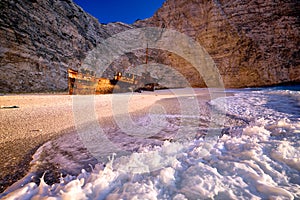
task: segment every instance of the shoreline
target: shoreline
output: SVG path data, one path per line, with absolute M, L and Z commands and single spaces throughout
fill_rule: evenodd
M 25 176 L 29 169 L 32 156 L 38 148 L 48 141 L 58 138 L 65 134 L 72 132 L 76 132 L 76 128 L 74 122 L 72 103 L 73 96 L 68 95 L 50 94 L 27 94 L 21 95 L 16 95 L 0 96 L 0 106 L 17 106 L 17 108 L 5 109 L 0 109 L 0 125 L 1 129 L 0 134 L 1 137 L 0 144 L 3 155 L 0 159 L 1 164 L 0 173 L 1 186 L 0 191 L 1 193 L 11 185 Z M 106 103 L 105 107 L 108 112 L 109 106 L 109 97 L 112 95 L 105 95 L 101 96 L 95 96 L 96 103 L 102 107 Z M 135 97 L 134 101 L 135 101 L 150 94 L 143 94 Z M 144 105 L 139 105 L 139 108 L 144 108 L 151 105 L 149 103 Z M 152 98 L 151 104 L 157 99 Z M 97 117 L 108 117 L 100 115 Z
M 4 192 L 8 187 L 24 177 L 30 168 L 30 164 L 32 157 L 36 150 L 48 141 L 56 139 L 72 132 L 76 133 L 76 127 L 74 121 L 74 113 L 72 108 L 74 99 L 81 96 L 73 96 L 63 94 L 19 94 L 15 95 L 0 96 L 1 106 L 11 106 L 15 105 L 19 108 L 5 109 L 0 109 L 1 131 L 0 133 L 1 137 L 0 144 L 4 155 L 0 160 L 2 164 L 0 177 L 2 181 L 1 184 L 0 193 Z M 93 96 L 94 100 L 96 117 L 100 122 L 106 126 L 111 126 L 115 125 L 113 121 L 114 115 L 111 103 L 113 97 L 125 97 L 128 101 L 128 112 L 133 115 L 140 116 L 148 112 L 149 108 L 161 99 L 176 98 L 176 95 L 171 90 L 160 90 L 154 92 L 132 93 L 110 94 Z M 195 95 L 209 95 L 208 89 L 193 89 Z M 192 95 L 186 92 L 186 89 L 174 89 L 177 95 Z M 88 96 L 82 96 L 84 98 Z

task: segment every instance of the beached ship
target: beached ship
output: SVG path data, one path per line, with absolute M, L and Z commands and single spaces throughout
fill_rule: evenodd
M 93 71 L 85 70 L 80 72 L 76 70 L 68 68 L 68 80 L 69 94 L 105 94 L 112 93 L 127 92 L 131 91 L 140 92 L 144 90 L 150 91 L 154 91 L 156 86 L 158 86 L 158 80 L 152 77 L 148 71 L 148 73 L 144 73 L 140 76 L 134 74 L 128 73 L 124 73 L 118 72 L 115 74 L 113 79 L 104 78 L 95 76 Z
M 112 79 L 105 78 L 101 77 L 96 77 L 94 72 L 89 70 L 82 70 L 80 71 L 69 68 L 68 71 L 68 80 L 69 94 L 103 94 L 123 92 L 127 92 L 131 91 L 140 92 L 144 90 L 147 91 L 154 91 L 155 87 L 159 87 L 158 79 L 152 77 L 148 71 L 144 72 L 141 76 L 129 73 L 125 73 L 117 72 Z M 146 53 L 146 66 L 148 63 L 148 46 L 147 44 Z
M 103 78 L 97 78 L 94 74 L 93 72 L 85 70 L 80 72 L 76 70 L 69 68 L 68 71 L 68 82 L 69 94 L 95 94 L 100 93 L 98 94 L 112 93 L 114 86 L 111 84 L 109 79 Z

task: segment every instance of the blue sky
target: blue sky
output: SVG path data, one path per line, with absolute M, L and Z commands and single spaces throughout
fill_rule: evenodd
M 98 19 L 100 23 L 106 23 L 120 21 L 125 23 L 132 24 L 135 20 L 139 19 L 143 19 L 151 17 L 155 12 L 156 10 L 160 8 L 165 0 L 72 0 L 87 12 Z

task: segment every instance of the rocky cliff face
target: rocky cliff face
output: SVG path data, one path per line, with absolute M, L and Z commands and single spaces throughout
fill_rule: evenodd
M 96 19 L 85 12 L 71 1 L 49 0 L 33 0 L 29 1 L 15 0 L 2 0 L 0 4 L 1 11 L 0 16 L 0 92 L 31 92 L 54 91 L 67 90 L 67 68 L 70 67 L 76 69 L 80 66 L 81 61 L 85 58 L 87 52 L 92 49 L 101 41 L 110 36 L 115 32 L 124 30 L 124 26 L 117 24 L 108 31 Z
M 287 82 L 300 82 L 299 23 L 299 1 L 293 0 L 282 2 L 265 1 L 261 0 L 251 1 L 216 0 L 212 1 L 192 0 L 167 0 L 154 16 L 145 20 L 138 21 L 133 25 L 128 25 L 121 23 L 114 23 L 106 25 L 101 24 L 94 18 L 86 13 L 79 7 L 69 0 L 32 0 L 28 1 L 14 0 L 1 0 L 0 5 L 0 92 L 34 92 L 67 90 L 67 67 L 77 69 L 86 56 L 87 52 L 97 46 L 100 42 L 117 33 L 137 27 L 147 27 L 152 26 L 167 29 L 174 29 L 191 37 L 204 47 L 216 64 L 222 77 L 226 87 L 243 87 L 269 85 Z M 172 53 L 159 50 L 149 49 L 149 63 L 160 63 L 172 67 L 185 77 L 192 86 L 206 86 L 200 74 L 184 59 Z M 135 51 L 125 55 L 114 62 L 104 75 L 109 76 L 116 70 L 122 70 L 132 66 L 144 63 L 145 59 L 144 51 Z M 176 80 L 176 75 L 168 74 L 166 70 L 158 71 L 154 73 L 163 73 L 165 79 Z
M 266 1 L 262 0 L 252 1 L 215 0 L 211 1 L 195 0 L 167 0 L 162 7 L 156 13 L 153 17 L 146 20 L 137 22 L 138 26 L 152 26 L 163 27 L 177 30 L 193 38 L 202 46 L 206 49 L 215 62 L 223 79 L 224 83 L 226 87 L 241 87 L 271 85 L 287 82 L 300 82 L 300 53 L 299 49 L 300 39 L 299 19 L 300 5 L 299 1 Z M 183 61 L 172 56 L 171 60 L 172 64 L 176 68 L 180 68 L 183 74 L 189 74 L 189 65 Z M 195 77 L 190 80 L 192 85 L 204 85 Z
M 1 2 L 0 24 L 1 48 L 1 76 L 0 90 L 7 92 L 22 92 L 61 90 L 67 88 L 66 69 L 68 65 L 78 65 L 80 61 L 84 56 L 84 52 L 92 48 L 102 35 L 108 35 L 101 30 L 101 26 L 97 21 L 71 2 L 65 1 L 38 1 L 11 1 L 5 0 Z

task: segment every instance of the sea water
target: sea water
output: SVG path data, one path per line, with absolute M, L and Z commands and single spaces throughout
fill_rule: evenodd
M 48 142 L 37 151 L 32 162 L 32 166 L 47 165 L 58 163 L 65 167 L 65 175 L 61 177 L 58 183 L 47 184 L 44 180 L 47 173 L 42 176 L 39 185 L 30 180 L 31 173 L 23 179 L 20 184 L 16 184 L 1 195 L 3 199 L 40 199 L 48 197 L 48 199 L 206 199 L 300 199 L 300 97 L 299 86 L 292 87 L 275 87 L 250 89 L 228 90 L 232 95 L 210 100 L 206 105 L 221 118 L 223 117 L 225 122 L 219 135 L 209 136 L 210 130 L 216 130 L 221 127 L 210 125 L 209 120 L 213 120 L 208 115 L 184 116 L 177 113 L 167 113 L 163 115 L 167 122 L 162 130 L 158 135 L 147 138 L 125 137 L 119 129 L 108 129 L 112 141 L 122 143 L 123 148 L 127 148 L 128 154 L 120 156 L 113 153 L 105 163 L 95 159 L 84 149 L 77 139 L 71 136 L 66 136 L 62 139 Z M 182 140 L 173 134 L 183 126 L 189 126 L 190 133 L 186 131 L 189 136 Z M 141 125 L 146 124 L 148 118 L 141 118 L 137 120 Z M 184 118 L 191 123 L 180 124 L 180 118 Z M 91 164 L 89 171 L 85 165 Z M 194 97 L 185 97 L 187 101 Z

